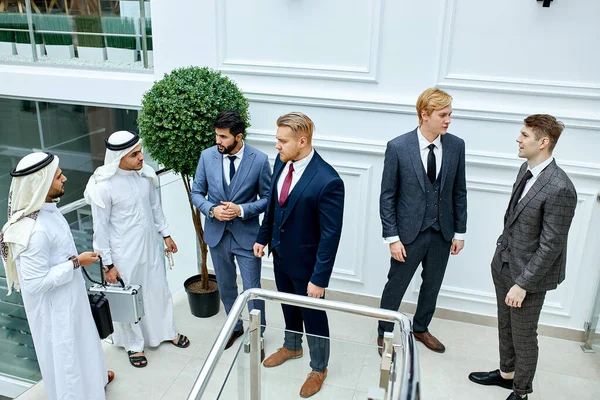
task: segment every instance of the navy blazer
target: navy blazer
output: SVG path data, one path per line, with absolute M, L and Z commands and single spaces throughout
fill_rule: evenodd
M 281 225 L 278 253 L 282 259 L 280 267 L 291 277 L 308 281 L 320 287 L 328 287 L 342 231 L 344 199 L 344 184 L 336 171 L 314 151 L 314 155 L 299 180 L 290 193 L 287 202 L 287 210 Z M 265 216 L 257 238 L 257 243 L 269 246 L 269 253 L 272 250 L 270 244 L 272 237 L 274 203 L 277 199 L 277 183 L 285 164 L 276 156 L 273 176 Z
M 205 218 L 204 240 L 208 246 L 213 247 L 219 243 L 227 225 L 239 245 L 246 250 L 252 250 L 255 239 L 259 229 L 259 215 L 265 211 L 271 178 L 271 172 L 267 155 L 245 143 L 244 148 L 244 154 L 239 166 L 229 186 L 230 192 L 228 197 L 223 186 L 227 184 L 224 178 L 223 157 L 216 146 L 206 149 L 201 153 L 192 188 L 191 199 L 192 203 L 207 217 L 210 207 L 220 205 L 220 201 L 229 201 L 242 206 L 244 213 L 244 218 L 236 218 L 227 222 L 211 218 Z
M 417 128 L 388 142 L 385 154 L 384 167 L 381 186 L 380 205 L 380 214 L 383 230 L 383 237 L 399 236 L 402 243 L 407 244 L 413 242 L 419 233 L 425 216 L 426 201 L 425 184 L 426 174 L 420 154 Z M 465 233 L 467 218 L 467 195 L 465 171 L 465 145 L 463 140 L 449 133 L 441 135 L 442 151 L 442 163 L 440 171 L 439 222 L 442 234 L 447 241 L 451 241 L 455 233 Z

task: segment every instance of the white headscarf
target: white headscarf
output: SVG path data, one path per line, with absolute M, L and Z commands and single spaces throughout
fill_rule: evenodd
M 112 177 L 118 170 L 121 159 L 134 149 L 138 145 L 142 143 L 140 139 L 129 147 L 118 151 L 107 149 L 105 155 L 104 165 L 97 168 L 89 180 L 85 190 L 84 195 L 86 202 L 91 205 L 92 202 L 102 208 L 105 208 L 105 204 L 97 193 L 97 184 Z M 107 141 L 109 145 L 118 145 L 126 143 L 131 140 L 137 135 L 127 131 L 118 131 L 110 135 Z M 158 187 L 159 182 L 155 172 L 151 167 L 144 163 L 142 169 L 135 171 L 142 177 L 146 177 L 152 180 L 153 184 Z
M 39 212 L 45 202 L 55 174 L 59 164 L 59 159 L 56 155 L 49 164 L 37 171 L 27 175 L 13 177 L 9 191 L 8 204 L 8 220 L 0 234 L 0 244 L 8 288 L 8 296 L 12 293 L 13 286 L 19 292 L 20 287 L 15 260 L 28 246 L 32 231 Z M 18 172 L 37 164 L 49 157 L 48 153 L 36 152 L 22 158 L 14 170 Z

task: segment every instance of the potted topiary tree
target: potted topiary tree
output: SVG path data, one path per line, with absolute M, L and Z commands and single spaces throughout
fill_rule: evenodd
M 192 184 L 199 157 L 203 150 L 215 145 L 215 134 L 212 126 L 219 112 L 226 110 L 237 110 L 248 125 L 248 102 L 235 83 L 219 72 L 205 67 L 187 67 L 174 70 L 155 83 L 149 91 L 144 94 L 142 101 L 142 108 L 138 117 L 138 125 L 144 148 L 152 158 L 181 176 L 186 190 L 193 223 L 199 244 L 201 256 L 198 274 L 187 279 L 184 284 L 192 314 L 199 317 L 209 317 L 219 312 L 220 302 L 215 276 L 208 274 L 207 263 L 208 247 L 203 238 L 204 233 L 201 221 L 201 214 L 192 204 L 190 198 Z

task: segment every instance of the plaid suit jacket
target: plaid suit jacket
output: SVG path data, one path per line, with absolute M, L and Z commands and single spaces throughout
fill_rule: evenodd
M 565 278 L 566 254 L 568 232 L 573 218 L 577 202 L 577 195 L 574 185 L 565 172 L 552 161 L 540 174 L 535 182 L 525 196 L 508 215 L 503 231 L 497 242 L 497 246 L 492 262 L 492 268 L 501 269 L 503 262 L 507 262 L 515 283 L 529 292 L 539 292 L 555 289 Z M 513 188 L 514 192 L 527 169 L 526 162 L 521 167 Z

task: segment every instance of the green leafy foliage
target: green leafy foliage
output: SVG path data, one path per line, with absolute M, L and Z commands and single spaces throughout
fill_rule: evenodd
M 54 14 L 56 15 L 49 14 L 37 15 L 33 15 L 33 21 L 36 29 L 47 31 L 64 32 L 70 32 L 69 17 L 65 14 Z M 45 45 L 71 45 L 73 42 L 71 34 L 67 33 L 63 34 L 59 33 L 54 34 L 48 33 L 44 33 L 43 36 Z
M 152 36 L 152 32 L 151 19 L 146 17 L 145 22 L 146 28 L 145 26 L 146 31 L 147 39 L 146 37 L 147 48 L 148 52 L 153 50 Z
M 2 12 L 0 15 L 0 28 L 5 29 L 12 29 L 12 17 L 10 13 Z M 0 31 L 0 42 L 9 42 L 7 43 L 15 42 L 15 32 L 5 31 Z
M 155 83 L 151 89 L 143 95 L 142 108 L 137 121 L 144 147 L 151 157 L 168 168 L 187 177 L 192 177 L 195 172 L 200 154 L 205 149 L 216 144 L 213 124 L 219 112 L 226 110 L 237 110 L 249 126 L 248 102 L 234 82 L 219 72 L 205 67 L 187 67 L 174 70 Z
M 85 47 L 104 48 L 104 41 L 102 35 L 102 24 L 100 16 L 86 15 L 78 15 L 74 17 L 75 27 L 77 32 L 88 33 L 97 33 L 101 35 L 77 35 L 77 42 L 78 46 Z
M 132 18 L 107 16 L 102 18 L 102 26 L 105 33 L 136 35 L 134 21 Z M 136 49 L 136 37 L 112 36 L 106 36 L 107 47 L 125 49 Z
M 31 42 L 29 31 L 29 24 L 27 19 L 27 15 L 22 13 L 3 13 L 6 15 L 6 19 L 7 27 L 11 29 L 20 30 L 15 32 L 14 33 L 14 39 L 16 43 L 27 44 Z M 42 38 L 40 34 L 34 34 L 35 44 L 42 44 Z

